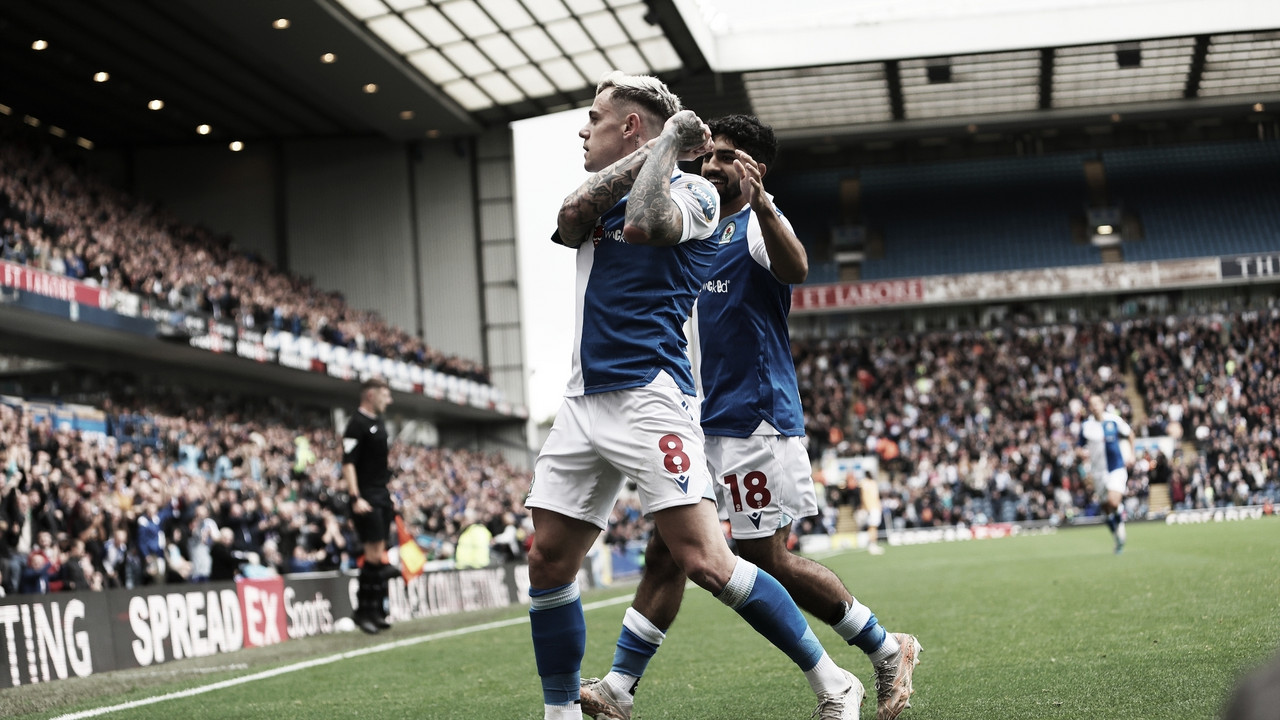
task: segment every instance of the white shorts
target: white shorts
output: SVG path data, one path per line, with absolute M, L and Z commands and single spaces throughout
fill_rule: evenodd
M 706 438 L 706 451 L 721 519 L 729 519 L 732 536 L 736 539 L 752 539 L 770 537 L 794 520 L 817 514 L 818 509 L 809 460 L 801 438 L 776 435 L 758 435 L 745 438 L 711 436 Z
M 635 481 L 644 514 L 702 501 L 709 482 L 697 399 L 684 394 L 664 371 L 652 382 L 644 387 L 565 398 L 534 466 L 534 476 L 525 505 L 549 510 L 605 528 L 625 476 Z
M 1122 467 L 1108 472 L 1100 478 L 1096 473 L 1093 477 L 1095 496 L 1100 500 L 1106 500 L 1108 492 L 1117 492 L 1122 495 L 1126 494 L 1128 476 L 1126 468 Z

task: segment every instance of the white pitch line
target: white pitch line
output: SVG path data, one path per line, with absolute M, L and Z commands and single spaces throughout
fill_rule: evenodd
M 170 700 L 186 698 L 328 664 L 372 654 L 412 646 L 426 642 L 527 623 L 527 616 L 493 622 L 409 638 L 327 656 L 185 690 L 104 707 L 86 710 L 54 717 L 50 720 L 80 720 L 150 705 Z M 591 610 L 630 602 L 635 595 L 628 595 L 583 605 L 584 610 Z
M 245 663 L 235 663 L 227 665 L 208 667 L 161 670 L 133 675 L 130 677 L 150 677 L 171 676 L 187 674 L 207 674 L 235 670 L 244 670 L 249 668 L 249 665 Z

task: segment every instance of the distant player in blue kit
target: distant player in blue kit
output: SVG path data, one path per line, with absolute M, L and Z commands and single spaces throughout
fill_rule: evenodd
M 863 650 L 873 662 L 879 720 L 893 720 L 909 705 L 913 672 L 921 648 L 914 636 L 886 633 L 870 609 L 858 602 L 829 568 L 789 552 L 786 545 L 793 521 L 819 512 L 804 441 L 804 423 L 787 324 L 791 302 L 791 283 L 803 282 L 808 272 L 807 254 L 788 222 L 764 190 L 762 180 L 777 152 L 774 131 L 751 116 L 733 115 L 709 123 L 715 149 L 703 162 L 701 174 L 716 187 L 721 201 L 721 220 L 713 236 L 720 250 L 697 299 L 695 328 L 703 394 L 701 426 L 706 436 L 706 454 L 722 518 L 727 517 L 741 557 L 777 578 L 801 607 L 832 626 L 846 642 Z M 624 619 L 611 672 L 602 679 L 583 681 L 583 712 L 598 719 L 630 720 L 638 681 L 674 620 L 681 603 L 686 578 L 667 550 L 665 528 L 658 528 L 647 549 L 645 573 Z
M 555 240 L 577 252 L 576 333 L 572 374 L 566 396 L 536 463 L 528 499 L 535 530 L 529 556 L 531 633 L 544 699 L 544 717 L 581 719 L 580 670 L 587 632 L 576 578 L 585 555 L 607 522 L 625 475 L 636 482 L 644 512 L 652 517 L 680 571 L 734 610 L 800 667 L 818 697 L 821 718 L 855 720 L 865 691 L 857 678 L 835 665 L 788 594 L 773 577 L 733 555 L 723 537 L 710 494 L 698 405 L 682 327 L 716 255 L 719 202 L 715 189 L 706 179 L 676 171 L 677 160 L 698 158 L 711 150 L 710 129 L 657 79 L 614 72 L 600 81 L 582 136 L 589 178 L 562 203 Z
M 1120 443 L 1128 441 L 1132 434 L 1130 426 L 1116 414 L 1106 411 L 1106 401 L 1099 395 L 1090 395 L 1088 402 L 1091 414 L 1081 424 L 1078 443 L 1088 454 L 1090 465 L 1089 473 L 1101 510 L 1105 516 L 1107 525 L 1114 537 L 1116 555 L 1122 552 L 1126 541 L 1124 499 L 1128 477 L 1125 459 Z

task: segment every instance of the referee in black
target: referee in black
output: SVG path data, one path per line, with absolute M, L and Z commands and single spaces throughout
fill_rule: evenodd
M 394 518 L 394 510 L 387 484 L 390 478 L 388 459 L 390 440 L 382 415 L 392 401 L 390 388 L 384 380 L 374 377 L 362 383 L 359 406 L 344 431 L 342 475 L 350 496 L 354 527 L 363 545 L 363 562 L 358 580 L 357 605 L 353 617 L 355 624 L 366 633 L 374 634 L 390 627 L 385 610 L 389 579 L 400 573 L 392 566 L 383 564 L 390 526 Z

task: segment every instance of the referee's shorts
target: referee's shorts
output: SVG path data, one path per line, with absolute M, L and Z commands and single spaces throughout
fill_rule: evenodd
M 394 521 L 394 508 L 389 496 L 375 497 L 365 497 L 366 501 L 371 505 L 371 511 L 364 513 L 358 513 L 352 512 L 352 520 L 360 541 L 365 544 L 388 541 L 390 524 Z

